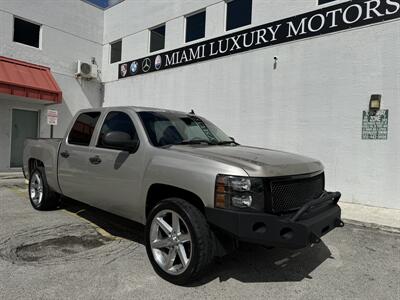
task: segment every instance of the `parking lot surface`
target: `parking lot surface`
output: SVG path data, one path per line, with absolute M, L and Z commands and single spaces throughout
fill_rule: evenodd
M 210 299 L 241 299 L 248 297 L 257 299 L 400 299 L 400 234 L 349 225 L 335 230 L 324 237 L 322 243 L 306 249 L 293 251 L 246 245 L 234 253 L 213 264 L 205 278 L 189 287 L 174 286 L 158 277 L 154 272 L 148 260 L 143 242 L 143 226 L 69 200 L 64 200 L 59 210 L 40 212 L 33 210 L 28 200 L 25 186 L 21 182 L 0 183 L 0 299 Z

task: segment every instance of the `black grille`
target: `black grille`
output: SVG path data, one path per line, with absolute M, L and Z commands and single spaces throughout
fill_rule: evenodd
M 311 200 L 320 196 L 324 190 L 324 175 L 323 173 L 313 177 L 297 179 L 273 181 L 270 182 L 272 207 L 271 206 L 273 213 L 279 213 L 292 211 L 298 209 Z

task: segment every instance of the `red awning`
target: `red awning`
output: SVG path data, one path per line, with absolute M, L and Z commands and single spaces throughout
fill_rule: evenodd
M 51 101 L 55 103 L 61 103 L 62 97 L 62 93 L 57 83 L 51 73 L 50 68 L 0 56 L 0 93 L 23 97 L 47 101 Z

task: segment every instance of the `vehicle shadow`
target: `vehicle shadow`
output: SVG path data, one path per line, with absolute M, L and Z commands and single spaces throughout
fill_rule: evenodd
M 266 282 L 285 282 L 300 281 L 304 279 L 312 279 L 310 274 L 327 259 L 334 259 L 328 247 L 323 242 L 300 250 L 294 250 L 274 248 L 269 249 L 262 246 L 247 244 L 241 244 L 238 250 L 222 258 L 218 258 L 207 273 L 202 279 L 188 286 L 195 287 L 204 285 L 216 279 L 221 282 L 233 279 L 243 282 L 249 283 Z M 106 231 L 114 236 L 130 240 L 144 245 L 144 226 L 140 224 L 114 215 L 71 199 L 62 198 L 61 208 L 77 215 L 87 220 Z
M 312 279 L 310 274 L 327 259 L 333 259 L 330 250 L 322 241 L 321 243 L 301 250 L 294 250 L 275 248 L 268 249 L 262 246 L 247 244 L 241 244 L 240 248 L 233 253 L 217 260 L 210 272 L 198 282 L 191 285 L 195 287 L 200 286 L 217 279 L 221 282 L 231 279 L 246 283 L 269 282 L 292 282 L 301 281 L 304 279 Z
M 113 236 L 130 240 L 144 245 L 144 226 L 138 223 L 115 215 L 96 208 L 66 197 L 61 197 L 60 209 L 64 209 L 69 212 L 74 214 L 94 224 L 107 232 Z

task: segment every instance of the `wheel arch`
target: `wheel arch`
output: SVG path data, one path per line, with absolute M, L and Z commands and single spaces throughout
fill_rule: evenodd
M 200 210 L 204 215 L 205 211 L 205 207 L 204 203 L 198 195 L 185 189 L 180 188 L 175 186 L 164 184 L 155 183 L 151 185 L 147 192 L 145 212 L 146 218 L 154 207 L 161 201 L 165 199 L 174 197 L 182 199 L 190 203 Z
M 43 167 L 44 169 L 44 164 L 41 160 L 33 158 L 30 158 L 28 161 L 28 175 L 30 178 L 30 174 L 34 171 L 33 170 L 38 167 Z

